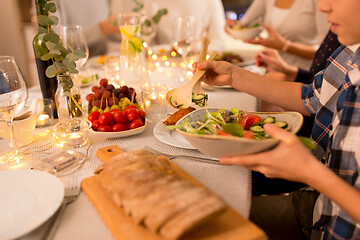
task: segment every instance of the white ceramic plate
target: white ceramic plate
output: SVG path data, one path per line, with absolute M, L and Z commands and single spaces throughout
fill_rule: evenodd
M 9 171 L 0 171 L 0 239 L 13 239 L 18 238 L 33 230 L 39 226 L 52 216 L 59 207 L 64 197 L 64 187 L 60 180 L 56 177 L 48 173 L 32 170 L 11 170 Z
M 145 121 L 145 125 L 144 125 L 141 127 L 134 129 L 125 131 L 117 132 L 101 132 L 95 131 L 92 129 L 90 130 L 93 135 L 100 138 L 106 138 L 110 139 L 113 138 L 117 138 L 126 137 L 138 134 L 144 131 L 147 125 L 147 121 Z
M 155 126 L 153 130 L 153 132 L 156 138 L 160 141 L 169 145 L 181 148 L 190 149 L 197 149 L 191 145 L 181 134 L 174 130 L 169 130 L 167 129 L 165 124 L 161 121 L 159 121 Z

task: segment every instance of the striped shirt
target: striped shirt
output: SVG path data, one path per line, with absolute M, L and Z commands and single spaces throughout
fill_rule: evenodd
M 304 85 L 302 89 L 302 98 L 304 106 L 309 113 L 315 116 L 315 121 L 312 132 L 312 138 L 319 145 L 318 149 L 314 152 L 315 156 L 324 161 L 337 175 L 360 191 L 359 165 L 360 161 L 360 69 L 360 50 L 359 46 L 347 47 L 340 46 L 332 55 L 329 59 L 327 67 L 316 75 L 313 83 L 308 85 Z M 321 219 L 315 225 L 315 227 L 324 231 L 324 239 L 349 239 L 360 238 L 360 225 L 338 206 L 325 196 L 322 196 L 323 204 Z

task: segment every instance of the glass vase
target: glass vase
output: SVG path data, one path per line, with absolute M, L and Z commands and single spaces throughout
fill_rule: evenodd
M 75 118 L 86 119 L 86 114 L 83 110 L 81 98 L 81 92 L 79 88 L 74 85 L 73 79 L 73 75 L 57 75 L 58 85 L 57 90 L 55 96 L 56 103 L 59 121 L 61 122 L 65 122 Z

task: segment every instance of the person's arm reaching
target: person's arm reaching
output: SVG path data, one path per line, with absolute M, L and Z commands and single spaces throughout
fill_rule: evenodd
M 293 181 L 305 183 L 322 193 L 336 203 L 358 222 L 360 222 L 360 192 L 341 179 L 333 172 L 314 157 L 311 153 L 300 141 L 296 136 L 272 124 L 264 124 L 265 131 L 280 141 L 279 145 L 273 150 L 251 155 L 231 157 L 222 157 L 219 161 L 223 164 L 234 164 L 244 166 L 252 170 L 260 172 L 271 178 L 281 178 Z M 333 190 L 335 189 L 341 189 L 341 194 Z
M 195 63 L 193 66 L 203 70 L 207 70 L 202 80 L 211 85 L 219 86 L 224 85 L 229 85 L 241 91 L 248 93 L 265 101 L 282 107 L 291 110 L 298 111 L 305 115 L 310 115 L 305 109 L 301 99 L 301 92 L 302 84 L 300 83 L 277 81 L 264 77 L 228 63 L 223 61 L 207 61 L 200 64 Z

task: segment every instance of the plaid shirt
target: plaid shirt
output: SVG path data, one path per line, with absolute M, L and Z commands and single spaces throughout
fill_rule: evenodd
M 341 46 L 337 49 L 329 59 L 327 67 L 316 75 L 313 83 L 309 85 L 304 85 L 302 89 L 302 98 L 305 107 L 310 114 L 315 115 L 315 121 L 311 136 L 318 145 L 318 150 L 314 153 L 319 159 L 323 159 L 328 165 L 337 175 L 360 191 L 360 179 L 359 175 L 360 153 L 360 72 L 359 68 L 360 64 L 360 47 L 355 53 L 349 48 Z M 315 224 L 315 228 L 320 229 L 324 231 L 324 239 L 360 239 L 360 226 L 338 206 L 325 196 L 322 196 L 323 204 L 321 219 Z

